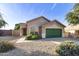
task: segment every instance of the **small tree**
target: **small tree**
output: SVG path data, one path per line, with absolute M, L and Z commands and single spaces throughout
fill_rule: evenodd
M 20 24 L 15 24 L 15 28 L 13 29 L 18 30 L 20 29 Z
M 4 20 L 1 13 L 0 14 L 0 28 L 6 25 L 8 23 L 5 21 Z

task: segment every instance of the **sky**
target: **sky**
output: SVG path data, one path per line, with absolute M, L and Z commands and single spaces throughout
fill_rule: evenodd
M 1 12 L 4 19 L 4 20 L 9 24 L 2 28 L 3 29 L 14 29 L 15 24 L 18 23 L 25 23 L 25 22 L 34 18 L 36 18 L 40 16 L 43 16 L 52 21 L 53 20 L 55 19 L 59 21 L 65 25 L 67 26 L 68 24 L 66 20 L 65 19 L 66 16 L 69 11 L 71 11 L 72 7 L 73 9 L 74 4 L 70 3 L 5 3 L 3 4 L 4 3 L 0 4 L 0 12 Z

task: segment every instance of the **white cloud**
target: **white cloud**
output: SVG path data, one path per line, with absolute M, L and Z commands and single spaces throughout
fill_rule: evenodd
M 43 15 L 46 11 L 47 10 L 42 10 L 41 12 L 40 10 L 40 15 Z
M 50 8 L 49 6 L 50 10 L 53 10 L 56 6 L 58 4 L 54 3 Z M 45 9 L 41 11 L 40 14 L 41 15 L 47 13 L 47 10 L 46 12 L 47 9 Z
M 51 10 L 53 10 L 56 6 L 58 4 L 54 3 L 51 7 Z

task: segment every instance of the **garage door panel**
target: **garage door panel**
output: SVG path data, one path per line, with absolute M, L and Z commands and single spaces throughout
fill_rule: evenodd
M 62 37 L 62 30 L 60 29 L 46 29 L 46 38 L 50 38 L 57 37 Z

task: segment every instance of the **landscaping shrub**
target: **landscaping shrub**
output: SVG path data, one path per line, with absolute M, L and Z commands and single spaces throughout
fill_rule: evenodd
M 79 45 L 78 45 L 71 41 L 66 41 L 60 44 L 60 45 L 56 50 L 57 53 L 62 56 L 78 56 L 79 54 Z
M 16 47 L 12 46 L 14 45 L 8 42 L 0 41 L 0 53 L 6 52 L 15 48 Z
M 41 36 L 37 35 L 33 34 L 35 35 L 31 35 L 25 38 L 28 40 L 37 40 L 41 38 L 39 37 Z
M 38 39 L 38 35 L 32 35 L 32 39 Z
M 31 34 L 30 36 L 26 36 L 25 40 L 31 40 Z
M 26 40 L 37 40 L 41 38 L 41 36 L 39 34 L 35 33 L 32 32 L 29 36 L 26 37 Z

